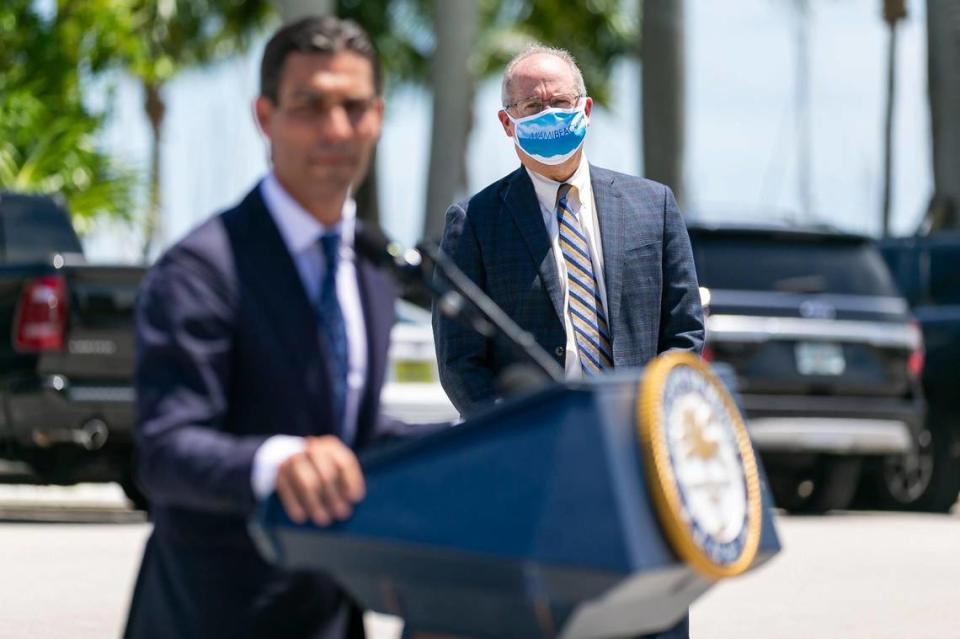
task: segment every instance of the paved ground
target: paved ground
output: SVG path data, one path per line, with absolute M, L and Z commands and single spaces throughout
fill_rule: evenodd
M 810 518 L 780 518 L 779 528 L 786 551 L 754 574 L 720 584 L 697 603 L 692 612 L 693 636 L 699 639 L 840 637 L 856 639 L 910 638 L 960 638 L 960 606 L 956 600 L 960 578 L 960 517 L 869 513 Z M 140 554 L 149 529 L 142 516 L 126 509 L 122 494 L 116 486 L 84 486 L 69 488 L 0 487 L 0 637 L 96 639 L 119 636 Z M 369 616 L 372 639 L 394 639 L 398 626 L 388 618 Z
M 883 639 L 960 638 L 960 607 L 957 596 L 960 579 L 960 516 L 887 514 L 836 514 L 825 517 L 781 517 L 779 529 L 785 551 L 756 573 L 722 583 L 696 603 L 692 615 L 693 636 L 699 638 L 768 637 L 780 639 L 843 638 Z

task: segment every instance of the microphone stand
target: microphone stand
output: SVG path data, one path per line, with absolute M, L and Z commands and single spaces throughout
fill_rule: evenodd
M 501 335 L 517 348 L 531 363 L 551 380 L 557 383 L 563 383 L 564 371 L 557 363 L 535 340 L 531 334 L 523 329 L 515 322 L 488 296 L 434 243 L 420 243 L 417 250 L 421 255 L 425 254 L 433 263 L 435 268 L 451 286 L 452 291 L 444 291 L 430 274 L 429 269 L 421 271 L 422 277 L 421 281 L 429 287 L 437 297 L 438 306 L 441 312 L 454 319 L 470 319 L 463 303 L 464 299 L 479 313 L 479 317 L 473 317 L 472 325 L 485 336 Z
M 388 267 L 403 284 L 426 288 L 436 300 L 437 308 L 447 317 L 468 323 L 478 332 L 486 337 L 501 336 L 511 343 L 533 366 L 537 375 L 541 374 L 551 381 L 562 384 L 565 370 L 534 340 L 532 335 L 520 327 L 449 258 L 435 242 L 423 242 L 415 249 L 404 249 L 398 244 L 389 240 L 378 227 L 361 225 L 357 232 L 356 249 L 378 265 Z M 526 370 L 515 376 L 512 381 L 528 387 L 535 382 Z M 433 274 L 434 268 L 450 286 L 448 290 Z M 433 263 L 433 268 L 424 263 L 425 259 Z

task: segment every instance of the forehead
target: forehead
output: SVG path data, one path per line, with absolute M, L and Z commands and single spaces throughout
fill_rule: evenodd
M 525 96 L 540 91 L 575 91 L 575 76 L 569 65 L 563 60 L 556 56 L 544 53 L 532 55 L 520 61 L 514 68 L 511 75 L 510 84 L 511 93 L 517 96 Z
M 342 93 L 354 95 L 369 96 L 375 92 L 375 85 L 373 67 L 369 60 L 352 51 L 341 51 L 333 54 L 293 52 L 287 56 L 282 70 L 278 91 L 279 95 L 289 95 L 299 93 Z

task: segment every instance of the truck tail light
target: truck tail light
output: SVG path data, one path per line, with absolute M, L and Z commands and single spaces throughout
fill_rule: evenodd
M 713 347 L 708 344 L 704 346 L 701 356 L 703 360 L 709 363 L 715 361 L 715 353 Z
M 24 287 L 16 312 L 13 336 L 15 350 L 25 352 L 56 351 L 63 349 L 65 341 L 67 310 L 66 284 L 62 275 L 38 277 L 28 281 Z
M 907 372 L 913 378 L 920 379 L 923 373 L 925 354 L 922 333 L 919 323 L 915 319 L 910 322 L 911 332 L 915 334 L 913 341 L 914 345 L 907 362 Z

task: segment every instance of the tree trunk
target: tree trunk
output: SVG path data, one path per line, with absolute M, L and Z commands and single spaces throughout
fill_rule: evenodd
M 423 230 L 424 238 L 437 239 L 442 233 L 445 211 L 452 202 L 466 193 L 466 168 L 465 159 L 467 142 L 472 123 L 472 101 L 474 94 L 474 77 L 469 65 L 469 58 L 476 37 L 477 7 L 476 0 L 434 0 L 436 45 L 431 64 L 430 78 L 433 94 L 432 131 L 427 193 Z
M 946 229 L 960 229 L 960 4 L 954 0 L 927 0 L 928 58 L 928 74 L 932 137 L 934 184 L 934 195 L 920 231 L 936 231 Z
M 276 0 L 276 4 L 282 21 L 288 23 L 300 18 L 311 15 L 333 15 L 335 12 L 335 4 L 334 0 Z
M 165 114 L 165 105 L 161 93 L 162 85 L 151 83 L 144 83 L 144 108 L 151 130 L 149 169 L 149 198 L 143 232 L 143 242 L 141 250 L 141 257 L 144 262 L 149 261 L 152 255 L 156 238 L 162 235 L 160 149 L 163 122 Z
M 892 183 L 893 145 L 894 111 L 896 92 L 897 29 L 898 19 L 888 20 L 889 35 L 887 63 L 887 82 L 886 105 L 884 128 L 884 147 L 883 188 L 881 222 L 881 237 L 889 237 L 892 201 Z
M 370 165 L 367 173 L 364 179 L 357 188 L 354 195 L 357 205 L 357 215 L 360 220 L 379 225 L 378 173 L 377 170 L 377 149 L 375 148 L 370 159 Z
M 684 94 L 684 0 L 644 0 L 642 4 L 642 25 L 641 32 L 642 140 L 644 176 L 671 186 L 679 202 L 683 203 L 685 187 L 683 179 L 685 132 Z
M 813 155 L 812 145 L 813 139 L 812 133 L 810 84 L 811 66 L 810 62 L 811 54 L 809 43 L 810 21 L 810 11 L 809 0 L 794 0 L 796 13 L 796 45 L 795 106 L 797 150 L 797 172 L 799 206 L 801 219 L 809 221 L 814 210 L 812 161 Z

